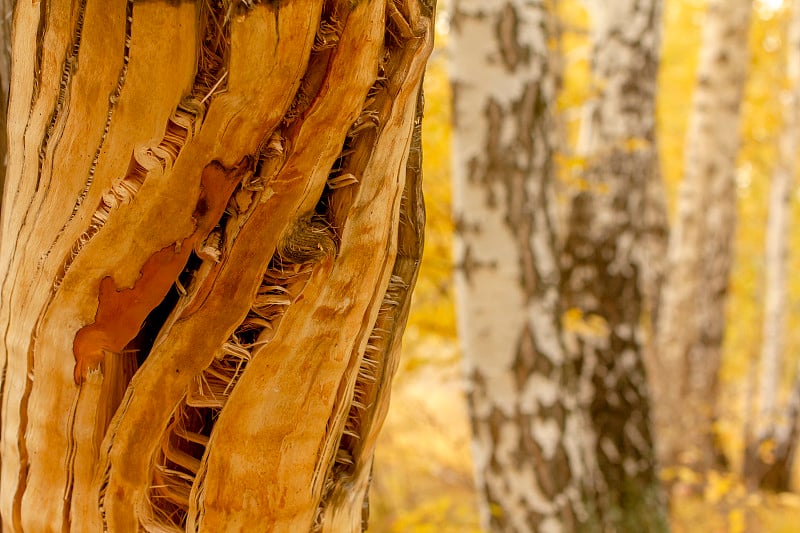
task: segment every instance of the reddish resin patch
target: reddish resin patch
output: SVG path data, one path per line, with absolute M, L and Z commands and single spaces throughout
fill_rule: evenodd
M 106 276 L 100 282 L 98 309 L 93 323 L 80 329 L 73 342 L 73 351 L 75 359 L 74 377 L 76 384 L 81 384 L 90 369 L 98 367 L 107 353 L 120 353 L 129 342 L 137 335 L 149 313 L 162 301 L 184 268 L 193 249 L 202 243 L 220 219 L 231 195 L 248 165 L 246 160 L 229 171 L 217 162 L 212 162 L 204 168 L 201 179 L 201 189 L 194 213 L 195 231 L 184 239 L 155 252 L 143 265 L 140 276 L 131 288 L 118 288 L 111 276 Z

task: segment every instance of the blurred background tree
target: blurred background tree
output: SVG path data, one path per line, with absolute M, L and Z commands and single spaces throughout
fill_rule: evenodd
M 758 391 L 759 407 L 754 429 L 749 423 L 745 427 L 746 447 L 744 461 L 744 475 L 749 485 L 778 491 L 789 490 L 800 421 L 797 416 L 800 405 L 800 375 L 795 375 L 789 400 L 781 414 L 777 401 L 782 371 L 781 366 L 785 344 L 788 296 L 787 261 L 793 186 L 797 167 L 797 152 L 800 136 L 800 1 L 793 0 L 791 10 L 786 17 L 786 51 L 783 58 L 787 79 L 778 96 L 783 110 L 784 123 L 777 141 L 777 158 L 771 179 L 764 253 L 764 312 L 759 386 Z
M 733 254 L 733 238 L 736 222 L 736 158 L 740 144 L 740 111 L 748 61 L 747 36 L 752 6 L 751 0 L 710 0 L 705 20 L 697 74 L 686 136 L 685 160 L 677 210 L 669 245 L 667 272 L 657 327 L 654 389 L 656 393 L 656 422 L 663 465 L 685 464 L 700 471 L 726 466 L 726 459 L 718 444 L 713 427 L 717 417 L 718 380 L 725 323 L 724 311 L 728 290 L 728 280 Z
M 778 162 L 778 139 L 790 119 L 782 94 L 791 89 L 789 77 L 787 35 L 790 13 L 789 0 L 755 0 L 747 40 L 747 74 L 741 106 L 740 142 L 733 177 L 738 224 L 733 235 L 733 253 L 715 402 L 716 420 L 710 428 L 729 464 L 704 471 L 683 467 L 661 469 L 661 477 L 672 486 L 670 514 L 672 531 L 795 531 L 800 519 L 800 498 L 791 492 L 770 493 L 747 490 L 742 476 L 748 427 L 757 436 L 759 400 L 757 396 L 765 318 L 766 278 L 765 234 L 771 178 Z M 479 531 L 476 497 L 473 487 L 469 429 L 455 337 L 450 250 L 453 226 L 449 216 L 450 99 L 445 68 L 449 30 L 446 5 L 440 5 L 437 48 L 426 77 L 425 178 L 429 209 L 428 241 L 403 361 L 393 394 L 393 406 L 377 454 L 372 497 L 373 513 L 370 532 L 445 531 Z M 697 73 L 702 30 L 708 7 L 706 0 L 665 0 L 656 110 L 658 146 L 670 220 L 675 224 L 678 189 L 684 170 L 687 125 Z M 590 60 L 592 21 L 580 0 L 558 2 L 559 31 L 551 44 L 561 51 L 563 85 L 558 95 L 559 127 L 569 147 L 577 144 L 585 103 L 594 93 Z M 790 275 L 800 260 L 800 231 L 788 233 L 785 335 L 777 385 L 773 387 L 779 422 L 786 422 L 783 408 L 789 399 L 800 348 L 800 279 Z M 566 211 L 568 195 L 585 163 L 577 153 L 564 148 L 556 157 L 559 173 L 557 208 Z M 788 228 L 800 217 L 797 188 L 790 186 Z M 774 441 L 755 447 L 767 463 L 774 461 Z M 789 478 L 797 488 L 797 472 Z M 701 490 L 686 492 L 691 485 Z M 664 379 L 657 373 L 651 380 Z
M 587 401 L 579 396 L 582 390 L 591 387 L 591 376 L 577 370 L 576 355 L 567 347 L 562 316 L 565 302 L 559 297 L 561 281 L 555 195 L 557 177 L 554 156 L 558 143 L 555 104 L 560 78 L 560 63 L 554 14 L 547 3 L 541 1 L 488 4 L 456 0 L 451 9 L 450 53 L 454 140 L 453 159 L 457 312 L 464 360 L 481 522 L 488 530 L 525 532 L 569 530 L 605 515 L 605 502 L 598 496 L 594 439 Z
M 583 161 L 571 187 L 566 187 L 567 219 L 557 217 L 555 190 L 558 176 L 553 157 L 559 147 L 557 101 L 561 66 L 557 14 L 547 2 L 507 3 L 494 9 L 458 1 L 451 13 L 451 53 L 454 100 L 454 175 L 458 304 L 483 525 L 491 530 L 536 531 L 544 530 L 659 531 L 666 526 L 655 467 L 641 329 L 644 294 L 655 300 L 660 263 L 652 251 L 665 248 L 666 218 L 656 156 L 654 98 L 658 56 L 661 2 L 592 3 L 592 95 L 584 105 L 578 148 L 564 147 Z

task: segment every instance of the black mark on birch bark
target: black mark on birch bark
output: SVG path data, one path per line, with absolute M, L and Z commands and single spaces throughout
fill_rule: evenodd
M 519 43 L 519 18 L 515 7 L 509 2 L 504 6 L 496 25 L 496 35 L 500 53 L 504 64 L 509 71 L 513 73 L 519 65 L 529 63 L 530 50 Z

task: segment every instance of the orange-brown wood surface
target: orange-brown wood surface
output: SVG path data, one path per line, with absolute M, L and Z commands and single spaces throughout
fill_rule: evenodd
M 52 0 L 38 3 L 18 2 L 14 17 L 14 65 L 9 116 L 9 159 L 0 230 L 0 321 L 3 371 L 0 440 L 0 515 L 3 531 L 328 531 L 358 530 L 374 440 L 388 404 L 388 389 L 405 314 L 393 314 L 399 286 L 406 302 L 420 258 L 416 243 L 398 268 L 397 249 L 419 238 L 419 223 L 401 230 L 401 218 L 419 220 L 421 204 L 404 200 L 407 155 L 419 114 L 417 96 L 432 37 L 432 13 L 414 0 L 299 0 L 294 2 L 78 0 Z M 379 342 L 376 323 L 398 334 Z M 360 399 L 366 393 L 374 400 L 367 409 Z M 365 443 L 354 445 L 363 428 Z
M 80 329 L 75 337 L 73 350 L 76 361 L 74 376 L 76 383 L 80 384 L 88 371 L 100 364 L 106 354 L 120 354 L 127 344 L 138 334 L 147 315 L 163 300 L 183 269 L 198 243 L 205 239 L 219 220 L 242 173 L 236 168 L 227 172 L 220 164 L 213 162 L 204 168 L 201 177 L 200 194 L 192 217 L 195 224 L 195 230 L 184 239 L 160 249 L 147 259 L 141 269 L 141 274 L 132 287 L 117 287 L 111 275 L 104 277 L 100 282 L 97 314 L 93 323 Z

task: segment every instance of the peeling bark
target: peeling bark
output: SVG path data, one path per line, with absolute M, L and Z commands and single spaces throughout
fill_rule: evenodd
M 715 419 L 721 346 L 724 332 L 726 300 L 736 219 L 736 158 L 739 146 L 739 116 L 748 60 L 747 37 L 752 5 L 750 0 L 715 0 L 710 3 L 703 31 L 702 45 L 687 135 L 684 176 L 679 195 L 676 221 L 669 243 L 668 273 L 662 295 L 657 344 L 657 371 L 663 386 L 656 388 L 656 416 L 662 462 L 666 465 L 680 462 L 704 471 L 725 461 L 714 440 L 713 423 Z
M 432 43 L 432 7 L 412 0 L 261 2 L 54 1 L 19 5 L 15 11 L 13 95 L 9 111 L 10 154 L 0 252 L 3 383 L 0 488 L 0 515 L 6 531 L 241 531 L 254 525 L 273 531 L 361 531 L 362 514 L 375 442 L 388 406 L 389 390 L 421 253 L 423 210 L 420 191 L 419 135 L 421 78 Z

